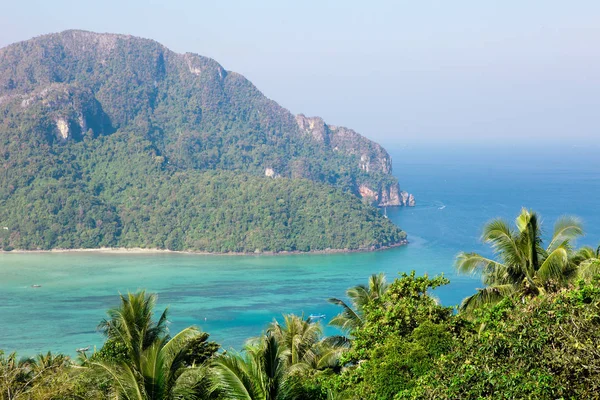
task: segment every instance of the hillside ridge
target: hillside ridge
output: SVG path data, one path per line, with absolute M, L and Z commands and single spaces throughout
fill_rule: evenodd
M 384 148 L 351 130 L 325 124 L 322 119 L 296 116 L 266 97 L 242 75 L 227 71 L 213 59 L 189 53 L 176 54 L 155 41 L 130 36 L 79 31 L 69 31 L 41 36 L 0 49 L 0 222 L 4 228 L 0 233 L 0 246 L 5 249 L 35 250 L 113 247 L 149 248 L 224 253 L 376 249 L 406 243 L 406 235 L 371 206 L 410 204 L 409 196 L 400 192 L 397 180 L 391 174 L 391 160 Z
M 128 35 L 72 30 L 44 35 L 0 49 L 0 104 L 20 100 L 24 108 L 56 91 L 58 83 L 65 86 L 60 89 L 85 92 L 84 106 L 105 112 L 87 119 L 85 110 L 76 111 L 70 107 L 62 113 L 75 116 L 71 119 L 54 115 L 54 134 L 60 140 L 79 137 L 90 128 L 96 135 L 114 131 L 138 118 L 148 118 L 140 114 L 144 112 L 153 113 L 159 107 L 160 93 L 159 83 L 168 80 L 171 74 L 183 84 L 201 91 L 196 109 L 186 110 L 190 115 L 189 124 L 193 129 L 202 123 L 202 113 L 218 111 L 214 107 L 226 102 L 237 106 L 241 102 L 233 92 L 242 90 L 250 95 L 266 116 L 259 124 L 268 126 L 278 119 L 278 130 L 284 130 L 298 142 L 306 135 L 331 156 L 332 151 L 354 159 L 353 164 L 356 170 L 354 182 L 345 184 L 352 192 L 379 206 L 414 205 L 414 199 L 401 192 L 397 181 L 391 174 L 391 157 L 380 145 L 347 128 L 328 125 L 319 117 L 307 118 L 303 114 L 295 115 L 264 96 L 255 86 L 240 74 L 225 70 L 216 60 L 193 53 L 175 53 L 156 41 Z M 122 102 L 115 103 L 101 81 L 85 83 L 81 76 L 88 78 L 97 69 L 107 69 L 97 78 L 115 75 L 110 66 L 111 59 L 124 59 L 125 71 L 118 72 L 128 78 L 125 87 L 133 81 L 141 88 L 139 107 L 134 108 Z M 258 175 L 272 168 L 277 175 L 306 178 L 319 181 L 336 180 L 331 171 L 309 171 L 304 166 L 307 160 L 302 157 L 294 157 L 288 162 L 263 156 L 260 160 L 263 171 L 250 171 Z M 64 62 L 75 64 L 75 68 L 65 68 Z M 150 68 L 139 68 L 142 63 L 149 64 Z M 203 170 L 216 167 L 203 165 Z

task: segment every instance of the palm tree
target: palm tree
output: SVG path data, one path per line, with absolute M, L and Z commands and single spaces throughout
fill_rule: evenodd
M 109 318 L 102 321 L 98 327 L 106 336 L 108 340 L 114 341 L 123 345 L 127 350 L 129 360 L 134 362 L 138 368 L 142 353 L 157 341 L 167 335 L 167 317 L 168 309 L 165 309 L 160 316 L 158 321 L 154 322 L 153 317 L 153 313 L 157 298 L 156 294 L 147 294 L 144 290 L 136 293 L 129 293 L 125 296 L 120 294 L 121 303 L 118 307 L 110 309 L 107 312 Z
M 388 287 L 384 273 L 370 275 L 368 285 L 358 285 L 347 290 L 346 294 L 351 302 L 351 306 L 342 300 L 337 298 L 329 298 L 329 302 L 343 307 L 343 311 L 332 319 L 329 324 L 340 328 L 347 331 L 351 332 L 363 325 L 363 310 L 365 306 L 380 298 L 384 294 Z
M 596 277 L 600 275 L 600 245 L 595 249 L 588 246 L 584 246 L 577 251 L 573 257 L 574 262 L 578 265 L 578 269 L 577 274 L 578 278 L 589 280 Z
M 16 399 L 24 392 L 29 389 L 28 383 L 31 382 L 34 375 L 30 367 L 31 359 L 18 360 L 16 353 L 12 353 L 7 356 L 0 350 L 0 398 L 5 399 Z
M 169 340 L 165 337 L 158 339 L 141 353 L 138 365 L 126 362 L 117 364 L 99 362 L 93 364 L 107 373 L 112 379 L 116 393 L 122 398 L 130 400 L 208 399 L 213 391 L 213 384 L 209 371 L 205 366 L 193 367 L 187 367 L 185 363 L 185 354 L 189 340 L 196 337 L 201 333 L 195 328 L 190 327 L 185 329 Z
M 487 287 L 478 290 L 475 294 L 464 299 L 460 307 L 461 311 L 470 311 L 484 304 L 493 304 L 505 297 L 517 293 L 524 297 L 536 295 L 563 286 L 577 274 L 577 264 L 572 252 L 571 241 L 584 233 L 581 224 L 577 218 L 566 216 L 562 217 L 556 222 L 550 243 L 544 248 L 541 233 L 541 225 L 538 215 L 532 211 L 523 209 L 516 219 L 516 229 L 511 228 L 505 220 L 495 219 L 484 226 L 482 240 L 490 245 L 497 257 L 497 261 L 475 253 L 461 253 L 457 256 L 455 265 L 459 272 L 466 273 L 480 272 Z
M 294 398 L 302 388 L 297 385 L 298 379 L 292 379 L 302 372 L 322 370 L 339 367 L 339 357 L 347 348 L 347 342 L 336 337 L 323 338 L 321 325 L 295 315 L 285 315 L 282 325 L 276 321 L 270 324 L 265 334 L 248 342 L 242 354 L 228 353 L 219 356 L 213 364 L 218 380 L 218 385 L 227 399 L 263 400 L 277 400 Z
M 0 398 L 9 400 L 14 399 L 35 399 L 59 397 L 68 393 L 71 388 L 67 383 L 71 380 L 70 368 L 71 364 L 69 358 L 63 355 L 54 355 L 50 352 L 38 355 L 34 358 L 25 358 L 18 360 L 15 352 L 5 356 L 0 350 Z
M 226 353 L 218 357 L 213 364 L 218 380 L 218 384 L 223 393 L 225 398 L 233 400 L 277 400 L 285 398 L 286 388 L 285 362 L 282 356 L 282 349 L 274 335 L 268 333 L 257 341 L 246 346 L 244 354 Z
M 283 357 L 288 373 L 304 370 L 320 370 L 328 368 L 335 368 L 339 367 L 339 359 L 343 352 L 347 350 L 348 346 L 348 342 L 338 337 L 329 337 L 323 338 L 322 326 L 318 323 L 312 322 L 310 318 L 307 319 L 291 314 L 283 316 L 283 325 L 276 320 L 268 327 L 267 332 L 274 336 L 278 343 L 284 350 Z
M 124 361 L 95 362 L 91 364 L 107 374 L 113 382 L 115 391 L 120 398 L 141 400 L 150 399 L 200 399 L 209 397 L 213 389 L 212 381 L 207 367 L 203 365 L 190 367 L 186 365 L 189 344 L 203 335 L 201 331 L 193 327 L 187 328 L 170 339 L 167 330 L 167 309 L 162 312 L 157 322 L 152 319 L 157 296 L 153 294 L 148 295 L 142 291 L 134 294 L 130 293 L 126 296 L 120 295 L 121 305 L 108 311 L 109 319 L 103 320 L 99 326 L 108 339 L 122 344 L 127 350 L 127 355 Z

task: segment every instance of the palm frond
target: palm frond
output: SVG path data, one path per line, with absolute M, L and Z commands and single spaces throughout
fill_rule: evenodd
M 361 310 L 365 305 L 370 303 L 372 299 L 370 290 L 368 286 L 364 285 L 358 285 L 347 289 L 346 294 L 351 301 L 353 305 L 356 309 Z
M 487 258 L 476 253 L 469 253 L 461 252 L 456 256 L 455 263 L 455 267 L 460 273 L 467 274 L 481 273 L 485 275 L 486 274 L 496 273 L 500 270 L 504 271 L 509 269 L 506 265 L 491 259 Z
M 260 384 L 254 379 L 255 377 L 249 371 L 249 364 L 240 355 L 227 353 L 218 357 L 213 361 L 213 366 L 219 382 L 219 388 L 223 391 L 225 398 L 233 400 L 257 400 L 261 398 Z
M 334 335 L 332 336 L 328 336 L 323 339 L 323 344 L 324 342 L 327 346 L 331 346 L 349 349 L 352 345 L 352 341 L 348 338 L 344 336 L 338 335 Z
M 190 340 L 200 335 L 201 335 L 201 331 L 195 327 L 189 327 L 184 329 L 165 343 L 161 350 L 164 355 L 165 360 L 167 364 L 171 364 L 176 356 L 186 349 L 186 347 Z
M 218 391 L 218 381 L 214 378 L 212 370 L 206 366 L 199 366 L 201 367 L 186 368 L 177 382 L 177 384 L 173 390 L 173 398 L 179 400 L 202 400 L 212 398 L 214 393 Z
M 123 398 L 127 400 L 146 400 L 146 396 L 143 390 L 139 385 L 139 381 L 134 371 L 127 364 L 116 365 L 112 365 L 102 362 L 95 362 L 90 365 L 105 372 L 111 379 L 114 384 L 118 394 L 118 398 Z
M 384 273 L 380 273 L 376 274 L 372 274 L 369 279 L 369 294 L 372 300 L 381 297 L 386 291 L 389 286 L 386 280 L 386 277 Z
M 464 299 L 459 308 L 461 312 L 471 313 L 475 309 L 480 308 L 485 305 L 492 305 L 498 302 L 504 298 L 511 295 L 516 292 L 515 285 L 507 284 L 502 285 L 494 285 L 486 287 L 487 288 L 477 289 L 476 293 Z
M 281 356 L 281 349 L 276 337 L 268 333 L 264 338 L 265 345 L 260 361 L 263 373 L 262 375 L 266 378 L 264 382 L 264 391 L 267 400 L 268 399 L 276 400 L 282 386 L 284 371 L 284 362 Z
M 560 246 L 565 242 L 569 242 L 579 237 L 584 235 L 583 225 L 581 220 L 579 218 L 572 216 L 562 216 L 555 223 L 552 239 L 547 248 L 547 252 L 550 253 Z
M 342 312 L 334 317 L 330 320 L 329 325 L 336 326 L 343 330 L 350 332 L 359 327 L 362 326 L 362 317 L 353 309 L 349 306 L 342 300 L 335 298 L 329 298 L 328 302 L 335 304 L 343 308 Z
M 142 375 L 145 391 L 148 395 L 149 399 L 158 399 L 164 396 L 163 390 L 167 391 L 165 387 L 165 382 L 166 378 L 165 373 L 165 364 L 161 353 L 162 341 L 157 341 L 145 350 L 142 354 L 140 362 L 140 371 Z
M 340 359 L 343 354 L 347 352 L 347 348 L 342 347 L 328 346 L 323 346 L 317 351 L 317 356 L 314 361 L 314 368 L 320 370 L 330 368 L 337 368 L 340 364 Z
M 579 264 L 577 274 L 579 278 L 586 280 L 590 280 L 599 276 L 600 276 L 600 259 L 596 258 L 592 259 L 586 260 Z
M 536 275 L 543 281 L 552 280 L 562 281 L 566 278 L 565 273 L 569 263 L 568 253 L 567 249 L 563 247 L 559 247 L 550 253 L 541 265 Z
M 587 246 L 583 246 L 575 251 L 571 256 L 571 259 L 575 264 L 579 264 L 587 260 L 598 258 L 599 258 L 597 254 L 596 250 L 591 247 Z
M 517 233 L 513 231 L 505 220 L 501 219 L 495 219 L 485 225 L 482 236 L 482 241 L 489 243 L 496 254 L 499 255 L 506 264 L 515 264 L 523 262 L 523 252 L 516 241 Z

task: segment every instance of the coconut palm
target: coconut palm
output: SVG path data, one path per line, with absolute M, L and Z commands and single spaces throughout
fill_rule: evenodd
M 577 250 L 573 257 L 573 261 L 578 265 L 577 276 L 582 279 L 587 280 L 600 276 L 600 245 L 595 249 L 588 246 L 585 246 Z
M 226 353 L 217 357 L 213 364 L 219 388 L 227 399 L 236 400 L 279 400 L 285 398 L 286 388 L 286 379 L 285 362 L 282 356 L 283 350 L 274 335 L 268 333 L 256 341 L 247 345 L 244 354 Z
M 284 315 L 282 324 L 276 321 L 270 324 L 265 334 L 249 341 L 242 354 L 226 353 L 217 357 L 213 365 L 216 372 L 218 385 L 227 399 L 277 400 L 295 398 L 301 388 L 297 384 L 298 380 L 290 379 L 300 373 L 339 367 L 339 357 L 347 347 L 347 342 L 336 337 L 323 338 L 321 325 L 295 315 Z
M 348 342 L 338 337 L 329 337 L 323 338 L 322 326 L 318 323 L 312 322 L 310 318 L 306 319 L 292 314 L 283 316 L 283 325 L 276 321 L 270 324 L 267 330 L 276 339 L 278 343 L 285 351 L 282 353 L 286 368 L 289 373 L 302 370 L 320 370 L 328 368 L 335 368 L 339 367 L 339 360 L 341 355 L 348 347 Z
M 384 294 L 388 287 L 384 273 L 370 275 L 368 285 L 358 285 L 347 290 L 346 295 L 350 299 L 351 305 L 338 298 L 329 298 L 329 302 L 343 307 L 343 311 L 332 319 L 329 324 L 340 328 L 343 330 L 351 332 L 363 325 L 363 310 L 366 305 L 378 299 Z
M 107 312 L 109 318 L 102 321 L 98 327 L 107 337 L 107 339 L 123 345 L 127 350 L 129 360 L 134 362 L 138 368 L 142 353 L 156 342 L 167 335 L 167 315 L 168 309 L 164 309 L 157 322 L 153 321 L 153 313 L 157 298 L 156 294 L 148 294 L 144 291 L 138 292 L 120 296 L 121 303 L 118 307 L 110 309 Z
M 30 358 L 17 359 L 16 353 L 12 353 L 6 356 L 0 351 L 0 398 L 9 400 L 16 399 L 42 399 L 59 397 L 68 393 L 71 388 L 68 384 L 71 379 L 71 366 L 69 358 L 63 355 L 54 355 L 50 352 Z
M 115 392 L 118 398 L 141 400 L 152 399 L 199 399 L 208 398 L 214 389 L 208 368 L 204 365 L 189 367 L 186 363 L 190 343 L 202 336 L 202 332 L 193 327 L 187 328 L 170 339 L 166 328 L 167 320 L 167 309 L 162 312 L 157 322 L 152 319 L 157 296 L 153 294 L 148 295 L 142 291 L 134 294 L 120 295 L 121 305 L 108 311 L 109 319 L 105 319 L 99 326 L 110 341 L 121 343 L 128 350 L 124 361 L 94 362 L 90 364 L 106 375 L 112 380 Z
M 192 327 L 185 329 L 169 340 L 165 337 L 159 339 L 142 351 L 138 365 L 126 362 L 115 364 L 99 362 L 92 364 L 106 372 L 112 380 L 115 392 L 121 398 L 131 400 L 205 399 L 209 398 L 213 390 L 213 384 L 208 370 L 205 366 L 187 367 L 184 360 L 188 342 L 199 335 L 200 331 Z
M 16 399 L 24 392 L 29 389 L 28 383 L 32 382 L 33 372 L 30 367 L 30 359 L 18 360 L 16 353 L 12 353 L 7 356 L 0 350 L 0 398 L 5 399 Z
M 484 226 L 482 240 L 492 247 L 497 259 L 487 258 L 476 253 L 459 253 L 454 264 L 460 273 L 481 273 L 484 282 L 487 286 L 463 300 L 460 308 L 464 311 L 470 311 L 484 304 L 493 304 L 505 297 L 517 293 L 524 297 L 535 295 L 564 286 L 567 282 L 577 275 L 577 264 L 571 246 L 571 241 L 584 233 L 581 224 L 577 218 L 566 216 L 561 218 L 556 222 L 553 234 L 548 246 L 544 247 L 541 232 L 541 225 L 538 215 L 532 211 L 523 209 L 516 219 L 516 229 L 512 228 L 505 220 L 495 219 Z

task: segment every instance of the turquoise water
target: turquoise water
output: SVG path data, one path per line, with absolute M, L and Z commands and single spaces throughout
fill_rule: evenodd
M 596 212 L 600 189 L 600 166 L 593 153 L 574 148 L 550 150 L 535 156 L 504 150 L 470 152 L 441 149 L 436 151 L 406 148 L 393 151 L 395 171 L 403 186 L 417 196 L 418 206 L 413 208 L 387 209 L 389 217 L 409 233 L 410 245 L 381 252 L 320 255 L 254 256 L 209 256 L 174 254 L 121 255 L 88 253 L 54 254 L 0 254 L 0 348 L 28 355 L 49 350 L 73 354 L 75 348 L 102 344 L 102 338 L 95 329 L 108 307 L 117 305 L 116 294 L 143 288 L 159 294 L 159 307 L 170 307 L 172 332 L 196 324 L 225 346 L 239 347 L 247 337 L 259 334 L 266 324 L 283 313 L 334 315 L 338 310 L 326 302 L 327 297 L 341 297 L 347 287 L 364 282 L 371 273 L 384 272 L 391 278 L 401 271 L 435 274 L 444 273 L 451 279 L 451 284 L 434 292 L 444 304 L 454 305 L 480 285 L 476 278 L 455 275 L 452 269 L 453 258 L 459 250 L 488 251 L 477 241 L 482 223 L 497 215 L 513 219 L 522 206 L 534 207 L 550 225 L 557 216 L 568 213 L 584 218 L 588 235 L 579 243 L 594 245 L 600 240 L 600 218 Z M 32 288 L 31 284 L 42 284 L 41 288 Z

